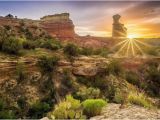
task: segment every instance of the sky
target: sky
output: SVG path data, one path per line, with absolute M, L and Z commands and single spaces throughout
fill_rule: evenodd
M 39 19 L 43 16 L 66 12 L 70 13 L 70 18 L 72 19 L 75 26 L 75 30 L 77 34 L 82 35 L 104 36 L 104 37 L 108 36 L 109 38 L 112 34 L 112 25 L 113 21 L 112 16 L 115 14 L 120 14 L 121 16 L 120 22 L 124 24 L 128 31 L 128 36 L 132 37 L 160 37 L 160 5 L 160 1 L 151 2 L 143 1 L 139 2 L 131 1 L 118 1 L 120 2 L 114 1 L 49 1 L 38 1 L 16 1 L 18 2 L 10 1 L 0 1 L 0 16 L 4 16 L 10 13 L 20 18 Z

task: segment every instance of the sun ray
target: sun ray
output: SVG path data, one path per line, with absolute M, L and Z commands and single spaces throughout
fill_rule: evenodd
M 140 47 L 139 47 L 135 41 L 133 42 L 136 48 L 138 48 L 138 50 L 142 53 L 140 54 L 144 55 L 144 53 Z
M 133 40 L 131 40 L 131 43 L 132 55 L 135 56 L 135 52 L 133 44 Z
M 127 40 L 122 46 L 116 53 L 116 54 L 120 54 L 118 53 L 121 52 L 125 47 L 129 41 Z
M 130 46 L 131 40 L 128 40 L 128 45 L 127 43 L 128 47 L 127 45 L 127 52 L 126 50 L 127 57 L 128 57 Z
M 148 47 L 152 47 L 152 46 L 146 43 L 140 41 L 136 39 L 135 40 L 135 41 L 143 45 Z
M 128 38 L 124 40 L 115 45 L 114 47 L 118 47 L 119 48 L 115 54 L 114 53 L 115 57 L 132 57 L 130 56 L 135 57 L 140 55 L 144 56 L 146 55 L 143 50 L 142 45 L 148 47 L 152 47 L 152 45 L 150 45 L 136 39 L 128 39 Z
M 115 45 L 114 47 L 116 47 L 123 44 L 123 43 L 127 42 L 127 38 L 126 40 L 124 40 Z

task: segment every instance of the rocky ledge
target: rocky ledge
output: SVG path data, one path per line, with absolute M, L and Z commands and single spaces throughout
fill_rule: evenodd
M 105 107 L 102 111 L 101 115 L 97 116 L 91 118 L 91 120 L 156 120 L 160 119 L 160 110 L 154 109 L 149 109 L 142 107 L 133 105 L 129 105 L 128 107 L 122 109 L 120 108 L 120 104 L 109 103 L 108 106 Z

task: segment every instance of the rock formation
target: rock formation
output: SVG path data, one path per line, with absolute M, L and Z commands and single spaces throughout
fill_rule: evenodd
M 125 25 L 123 23 L 122 25 L 119 21 L 119 19 L 122 17 L 118 14 L 117 14 L 113 16 L 113 22 L 114 20 L 113 25 L 112 37 L 126 37 L 127 35 L 127 28 L 123 26 Z
M 69 17 L 69 13 L 61 13 L 63 14 L 58 14 L 46 16 L 42 17 L 40 21 L 40 27 L 46 30 L 51 36 L 61 38 L 73 38 L 75 36 L 74 25 L 72 21 Z
M 18 19 L 13 17 L 0 17 L 0 26 L 8 25 L 13 27 L 15 28 L 20 26 L 21 25 L 21 21 L 23 21 L 26 25 L 28 28 L 32 28 L 35 27 L 40 28 L 44 30 L 53 37 L 55 37 L 63 39 L 74 38 L 76 34 L 75 33 L 74 29 L 74 25 L 72 21 L 69 17 L 69 13 L 61 13 L 63 14 L 58 14 L 45 16 L 43 17 L 39 20 L 22 19 Z

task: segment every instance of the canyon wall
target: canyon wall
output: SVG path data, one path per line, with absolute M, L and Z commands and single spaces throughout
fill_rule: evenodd
M 69 13 L 61 13 L 63 14 L 58 14 L 46 16 L 42 17 L 40 21 L 40 27 L 46 30 L 51 36 L 61 38 L 74 38 L 75 36 L 74 25 L 72 21 L 69 17 Z
M 39 20 L 24 19 L 20 19 L 16 17 L 17 18 L 11 17 L 0 17 L 0 26 L 8 25 L 14 27 L 15 27 L 15 28 L 20 26 L 22 22 L 23 21 L 28 28 L 32 28 L 36 27 L 40 28 L 44 30 L 53 37 L 55 37 L 63 39 L 74 38 L 76 35 L 74 29 L 74 25 L 72 21 L 69 17 L 69 13 L 61 13 L 63 14 L 58 14 L 45 16 L 43 17 Z

